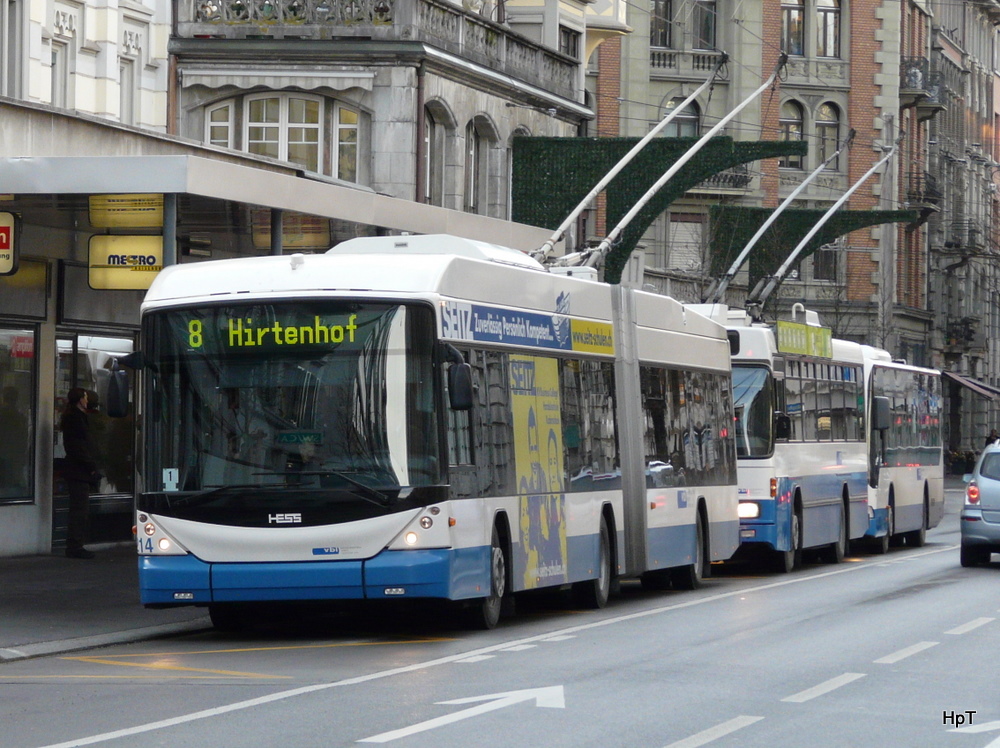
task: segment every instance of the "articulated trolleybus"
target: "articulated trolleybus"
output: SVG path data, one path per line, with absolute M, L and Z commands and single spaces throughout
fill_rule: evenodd
M 521 590 L 571 588 L 587 606 L 602 607 L 620 576 L 637 576 L 651 586 L 695 587 L 713 562 L 729 558 L 739 546 L 729 343 L 724 327 L 662 296 L 550 272 L 522 252 L 448 236 L 354 238 L 321 255 L 285 255 L 169 266 L 157 276 L 142 306 L 140 413 L 143 423 L 137 515 L 141 601 L 148 606 L 206 605 L 218 628 L 242 626 L 256 601 L 447 599 L 474 626 L 491 628 Z
M 814 312 L 805 312 L 806 322 L 780 320 L 774 325 L 752 324 L 744 311 L 718 306 L 694 307 L 722 322 L 739 335 L 739 352 L 733 358 L 733 371 L 742 547 L 769 551 L 777 569 L 786 573 L 800 564 L 803 549 L 814 549 L 826 562 L 839 563 L 845 555 L 849 539 L 864 541 L 884 553 L 891 539 L 921 545 L 927 528 L 940 522 L 943 505 L 943 481 L 940 430 L 940 388 L 938 372 L 892 361 L 887 351 L 833 337 L 829 328 L 821 327 Z

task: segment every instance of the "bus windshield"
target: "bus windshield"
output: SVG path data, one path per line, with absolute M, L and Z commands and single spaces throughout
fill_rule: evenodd
M 736 416 L 735 420 L 736 430 L 737 458 L 764 457 L 771 455 L 773 443 L 773 380 L 770 371 L 764 366 L 733 365 L 732 376 Z
M 154 311 L 144 317 L 144 364 L 147 369 L 144 470 L 144 490 L 139 500 L 141 509 L 177 517 L 249 526 L 264 525 L 283 513 L 301 514 L 299 524 L 317 524 L 356 519 L 392 511 L 393 507 L 439 498 L 442 477 L 433 362 L 434 315 L 430 306 L 313 300 L 286 301 Z

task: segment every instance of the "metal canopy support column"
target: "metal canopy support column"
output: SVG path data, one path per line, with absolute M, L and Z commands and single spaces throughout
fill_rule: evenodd
M 163 225 L 162 229 L 163 249 L 163 263 L 164 267 L 177 264 L 177 193 L 164 193 L 163 198 Z
M 270 223 L 271 255 L 282 255 L 283 251 L 283 209 L 272 208 L 270 212 Z

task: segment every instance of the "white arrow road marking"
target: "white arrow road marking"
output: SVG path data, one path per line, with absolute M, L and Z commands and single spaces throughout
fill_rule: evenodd
M 410 726 L 357 741 L 363 743 L 384 743 L 483 714 L 522 702 L 534 700 L 536 707 L 557 708 L 565 708 L 563 686 L 553 686 L 534 689 L 530 689 L 437 702 L 442 705 L 455 705 L 478 702 L 487 702 L 477 706 Z
M 853 673 L 845 673 L 822 683 L 814 687 L 782 699 L 783 702 L 802 703 L 827 693 L 850 683 L 861 678 L 865 677 L 865 674 Z
M 666 748 L 698 748 L 738 730 L 762 720 L 764 717 L 748 716 L 739 716 L 677 742 L 669 744 Z
M 993 721 L 960 728 L 953 728 L 948 732 L 967 733 L 977 733 L 1000 730 L 1000 721 Z M 983 748 L 1000 748 L 1000 738 L 995 738 Z

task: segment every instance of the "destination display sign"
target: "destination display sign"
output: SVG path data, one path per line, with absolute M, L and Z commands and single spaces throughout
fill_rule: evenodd
M 778 320 L 776 330 L 778 348 L 780 352 L 826 358 L 832 358 L 832 330 L 828 328 L 789 321 Z
M 462 302 L 448 301 L 442 307 L 442 337 L 448 339 L 612 355 L 615 351 L 613 329 L 610 323 L 575 318 L 562 314 L 547 314 Z

